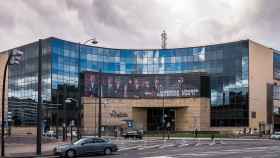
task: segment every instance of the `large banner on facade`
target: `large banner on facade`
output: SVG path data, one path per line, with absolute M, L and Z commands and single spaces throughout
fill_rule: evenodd
M 200 75 L 180 74 L 154 75 L 129 75 L 113 74 L 93 72 L 85 72 L 82 77 L 83 87 L 83 94 L 88 97 L 93 96 L 98 97 L 99 79 L 100 77 L 102 85 L 101 92 L 102 97 L 133 98 L 140 98 L 165 97 L 199 97 L 201 93 L 201 80 Z

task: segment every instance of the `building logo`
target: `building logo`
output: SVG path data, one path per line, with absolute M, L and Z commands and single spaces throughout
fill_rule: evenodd
M 128 114 L 123 112 L 118 112 L 114 110 L 112 110 L 112 113 L 111 111 L 110 116 L 115 118 L 128 117 Z

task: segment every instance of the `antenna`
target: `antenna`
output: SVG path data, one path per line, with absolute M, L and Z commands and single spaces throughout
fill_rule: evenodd
M 162 48 L 162 49 L 166 49 L 167 43 L 167 34 L 164 29 L 163 32 L 161 34 L 162 46 L 161 44 Z

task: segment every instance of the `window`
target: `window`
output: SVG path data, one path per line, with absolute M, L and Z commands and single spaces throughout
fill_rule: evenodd
M 93 142 L 96 143 L 105 143 L 106 141 L 102 139 L 93 139 Z
M 273 100 L 280 100 L 280 86 L 274 85 L 273 88 Z
M 274 74 L 273 72 L 274 78 L 275 79 L 280 80 L 280 56 L 279 52 L 275 52 L 273 56 L 273 70 Z

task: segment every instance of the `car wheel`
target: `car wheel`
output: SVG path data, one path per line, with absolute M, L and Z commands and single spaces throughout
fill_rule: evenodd
M 112 150 L 109 148 L 105 148 L 104 153 L 106 155 L 111 155 L 112 154 Z
M 66 152 L 65 156 L 68 158 L 75 158 L 76 154 L 77 153 L 73 150 L 71 149 L 67 151 Z

